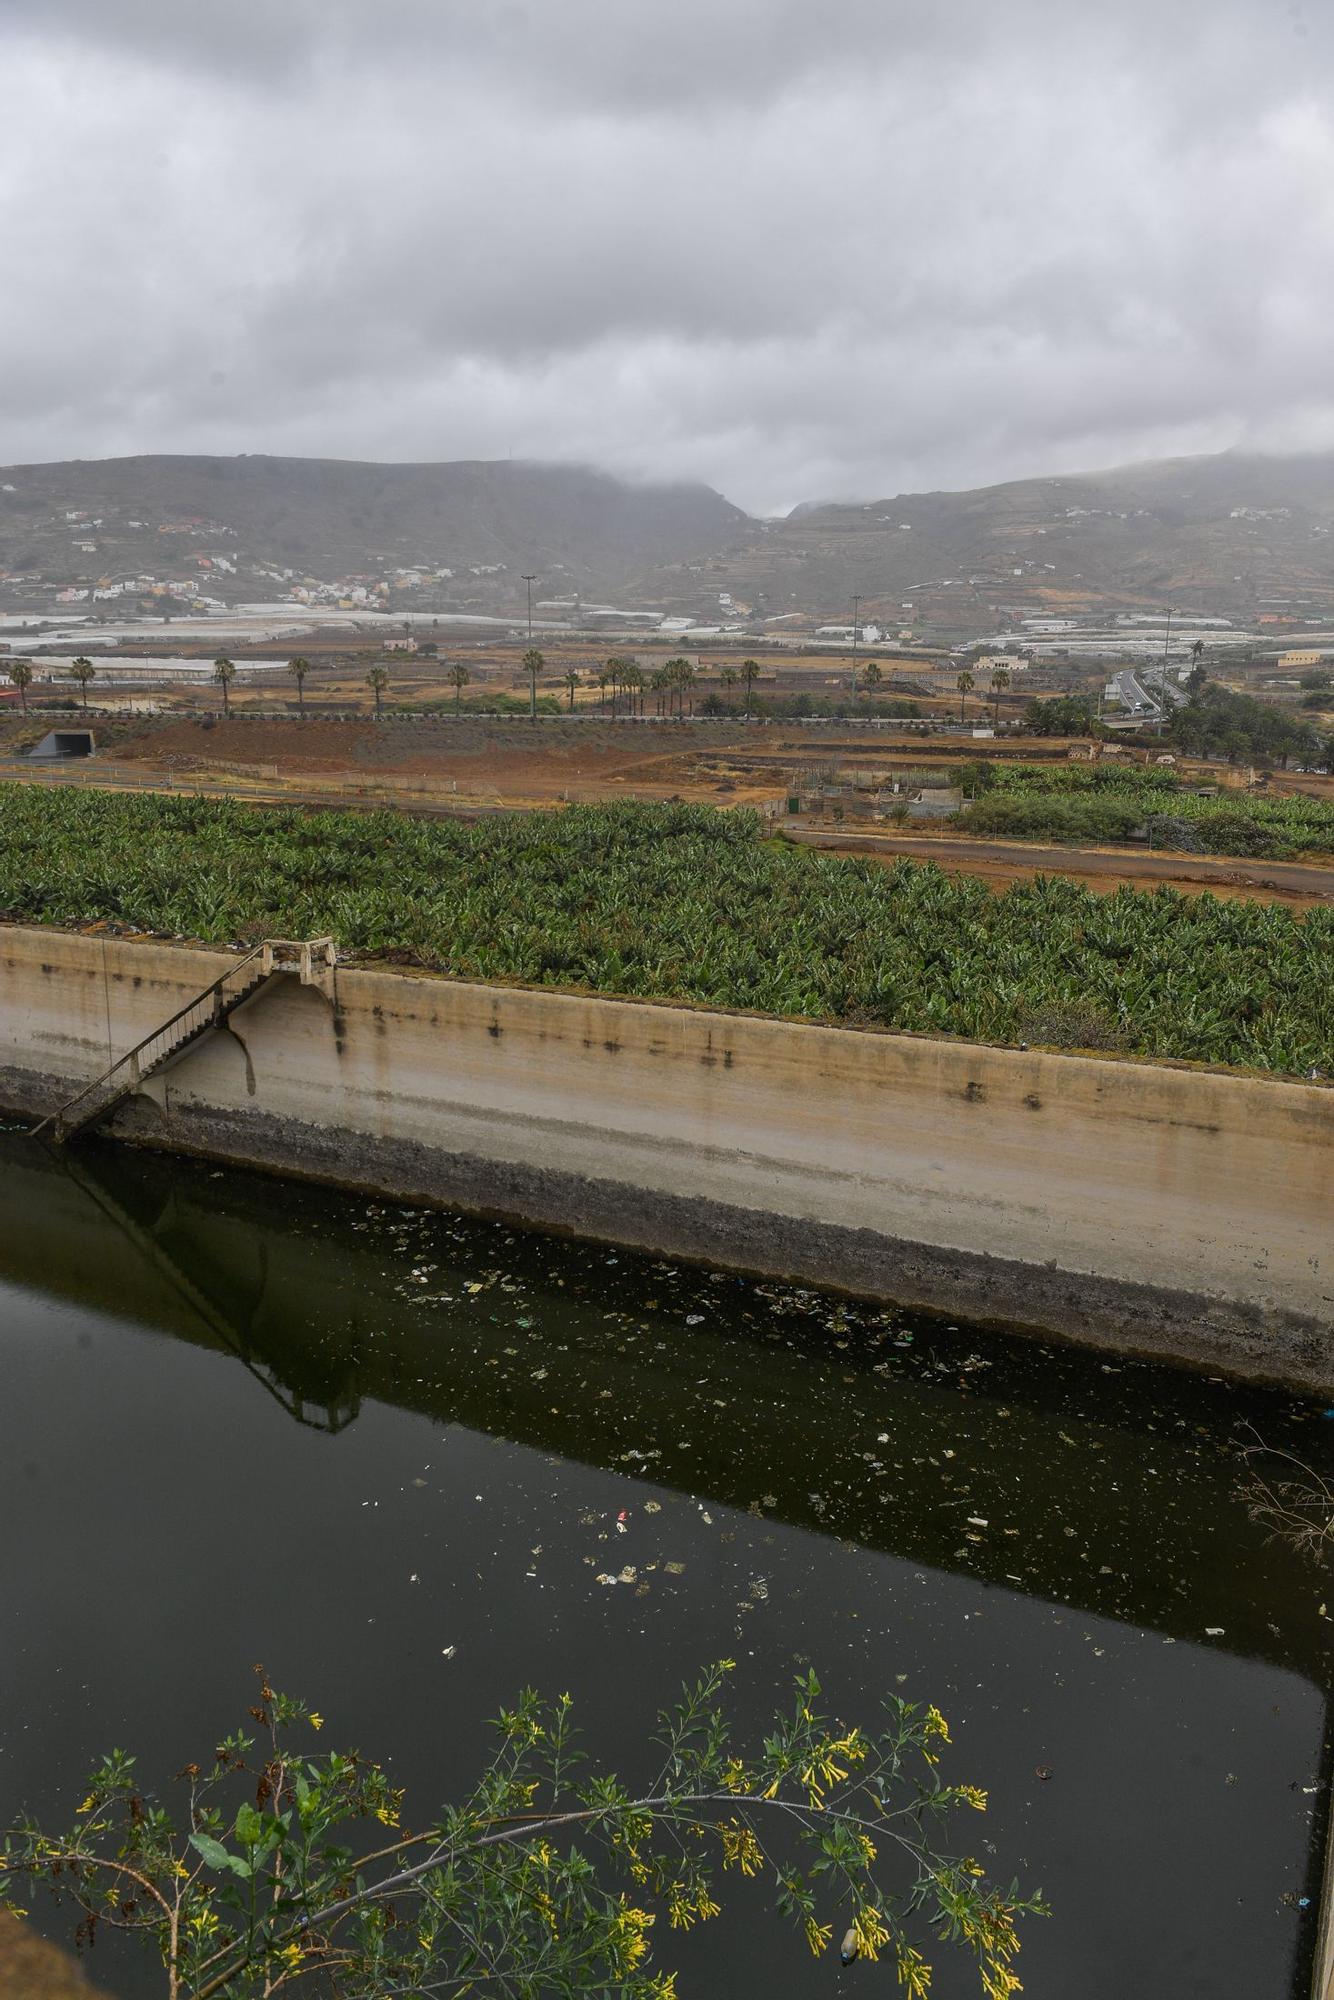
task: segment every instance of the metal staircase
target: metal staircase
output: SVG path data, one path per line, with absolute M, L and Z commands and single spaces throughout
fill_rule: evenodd
M 46 1135 L 57 1146 L 94 1124 L 139 1090 L 143 1082 L 198 1040 L 222 1025 L 236 1009 L 276 976 L 297 974 L 302 984 L 313 984 L 326 991 L 336 958 L 336 942 L 330 937 L 301 941 L 268 939 L 241 956 L 216 980 L 31 1130 L 30 1136 Z

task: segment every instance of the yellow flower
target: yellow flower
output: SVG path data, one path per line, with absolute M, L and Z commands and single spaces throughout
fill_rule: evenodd
M 813 1954 L 818 1956 L 832 1940 L 832 1925 L 821 1925 L 813 1916 L 807 1916 L 804 1920 L 804 1928 L 807 1941 Z
M 874 1962 L 878 1957 L 880 1947 L 889 1941 L 890 1933 L 881 1920 L 879 1912 L 868 1906 L 854 1915 L 852 1926 L 856 1939 L 859 1956 Z
M 762 1866 L 763 1856 L 759 1843 L 753 1831 L 743 1824 L 733 1821 L 730 1825 L 719 1828 L 723 1851 L 724 1867 L 738 1866 L 744 1876 L 754 1876 Z
M 898 1980 L 905 1990 L 906 2000 L 928 2000 L 931 1977 L 931 1968 L 914 1948 L 900 1941 L 896 1947 Z
M 655 1920 L 652 1914 L 636 1906 L 622 1901 L 617 1917 L 615 1939 L 623 1962 L 627 1970 L 632 1970 L 646 1955 L 648 1948 L 647 1932 L 653 1925 Z
M 321 1730 L 324 1725 L 324 1718 L 317 1712 L 312 1712 L 308 1718 L 312 1727 L 317 1731 Z

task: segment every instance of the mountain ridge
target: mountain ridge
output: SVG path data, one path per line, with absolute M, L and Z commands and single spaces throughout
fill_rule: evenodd
M 1247 621 L 1263 615 L 1334 618 L 1334 451 L 1278 456 L 1233 451 L 868 500 L 803 502 L 782 518 L 754 518 L 703 482 L 626 481 L 590 466 L 507 460 L 389 462 L 269 455 L 154 454 L 0 468 L 0 588 L 6 595 L 161 590 L 162 583 L 207 602 L 244 602 L 316 584 L 328 602 L 366 601 L 511 614 L 526 606 L 524 572 L 536 572 L 535 599 L 605 600 L 722 621 L 848 616 L 856 594 L 864 617 L 936 630 L 983 631 L 1016 612 L 1079 616 L 1181 608 Z

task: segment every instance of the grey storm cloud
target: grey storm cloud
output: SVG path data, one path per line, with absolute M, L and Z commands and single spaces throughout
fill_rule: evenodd
M 1286 450 L 1334 444 L 1334 13 L 1325 0 L 1122 0 L 1117 8 L 1033 0 L 254 0 L 0 0 L 5 145 L 0 150 L 0 461 L 152 450 L 265 451 L 405 459 L 517 455 L 582 460 L 630 474 L 702 477 L 757 511 L 825 495 L 884 494 L 1238 443 Z

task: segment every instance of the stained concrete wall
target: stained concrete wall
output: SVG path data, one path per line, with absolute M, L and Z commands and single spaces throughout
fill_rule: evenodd
M 1334 1381 L 1334 1093 L 1317 1085 L 1002 1049 L 552 993 L 480 986 L 398 971 L 338 970 L 332 1000 L 284 975 L 235 1012 L 225 1030 L 192 1048 L 117 1115 L 113 1129 L 139 1141 L 377 1189 L 1083 1340 L 1329 1391 Z M 220 974 L 226 955 L 38 930 L 0 928 L 0 1101 L 28 1110 L 49 1108 Z

